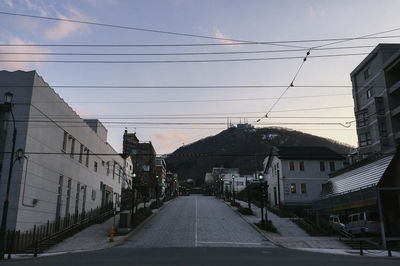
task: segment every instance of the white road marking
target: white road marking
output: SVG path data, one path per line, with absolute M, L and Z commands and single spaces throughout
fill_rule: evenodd
M 198 211 L 197 204 L 198 206 L 197 201 L 197 195 L 195 198 L 195 247 L 199 246 L 198 245 L 198 239 L 197 241 L 198 235 L 197 229 L 198 225 Z
M 237 242 L 220 242 L 204 241 L 198 241 L 198 243 L 203 244 L 224 244 L 241 245 L 262 245 L 262 243 L 253 243 Z

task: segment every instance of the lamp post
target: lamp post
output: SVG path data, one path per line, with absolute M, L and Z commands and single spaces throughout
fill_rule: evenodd
M 266 224 L 264 220 L 264 208 L 263 191 L 263 186 L 262 188 L 263 180 L 264 176 L 260 173 L 258 176 L 259 181 L 260 185 L 260 201 L 261 207 L 260 205 L 261 213 L 261 219 L 262 225 L 264 225 L 266 230 Z
M 6 226 L 8 210 L 9 202 L 9 195 L 13 166 L 15 162 L 23 157 L 23 150 L 18 148 L 16 159 L 14 160 L 15 147 L 17 131 L 15 123 L 14 115 L 12 111 L 13 104 L 12 103 L 13 94 L 10 92 L 5 93 L 5 104 L 12 117 L 13 125 L 12 149 L 11 153 L 9 171 L 7 183 L 7 187 L 4 201 L 2 217 L 0 229 L 0 259 L 4 259 L 5 247 L 5 240 Z
M 251 211 L 251 206 L 250 191 L 250 187 L 248 183 L 247 176 L 246 177 L 246 181 L 247 197 L 248 203 L 248 207 Z
M 235 207 L 235 185 L 234 178 L 235 180 L 235 176 L 233 173 L 232 178 L 232 183 L 233 187 L 232 185 L 233 195 L 233 204 Z
M 223 197 L 223 179 L 224 178 L 220 177 L 220 199 L 224 198 Z
M 156 199 L 157 209 L 159 204 L 158 193 L 158 175 L 156 175 L 156 186 L 155 187 Z
M 136 173 L 132 173 L 132 197 L 131 206 L 132 204 L 131 209 L 131 224 L 133 227 L 134 219 L 134 215 L 135 199 L 135 185 L 136 177 Z

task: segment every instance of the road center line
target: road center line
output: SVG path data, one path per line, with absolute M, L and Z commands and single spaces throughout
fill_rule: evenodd
M 256 245 L 258 246 L 263 244 L 261 243 L 253 243 L 237 242 L 221 242 L 205 241 L 198 241 L 198 243 L 203 244 L 224 244 L 241 245 Z
M 197 247 L 198 243 L 197 239 L 198 235 L 197 230 L 198 224 L 197 226 L 198 222 L 198 211 L 197 204 L 198 206 L 197 201 L 197 195 L 195 198 L 195 247 Z

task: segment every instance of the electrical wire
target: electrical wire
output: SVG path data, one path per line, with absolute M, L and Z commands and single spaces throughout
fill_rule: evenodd
M 32 60 L 21 60 L 5 59 L 1 59 L 0 62 L 15 63 L 65 63 L 88 64 L 150 64 L 173 63 L 206 63 L 229 62 L 236 62 L 259 61 L 284 60 L 304 59 L 304 57 L 296 56 L 288 56 L 286 57 L 276 57 L 254 58 L 243 58 L 221 59 L 211 59 L 189 60 Z M 370 53 L 351 53 L 347 54 L 334 54 L 322 55 L 308 56 L 308 58 L 326 58 L 337 57 L 358 56 L 367 55 Z
M 179 36 L 188 37 L 192 37 L 206 39 L 243 43 L 259 43 L 253 41 L 234 39 L 218 37 L 202 35 L 197 34 L 183 33 L 177 32 L 152 29 L 135 27 L 103 23 L 77 20 L 55 17 L 41 16 L 25 14 L 0 11 L 0 14 L 14 16 L 23 17 L 27 17 L 37 19 L 56 21 L 60 21 L 97 26 L 113 28 L 146 32 L 162 34 Z M 302 48 L 298 46 L 278 44 L 279 43 L 262 43 L 268 45 L 287 47 Z

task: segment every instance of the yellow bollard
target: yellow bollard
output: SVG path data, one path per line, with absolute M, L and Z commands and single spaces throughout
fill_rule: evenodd
M 112 226 L 111 229 L 110 233 L 110 237 L 109 241 L 112 242 L 114 241 L 114 235 L 115 231 L 114 230 L 114 226 Z

